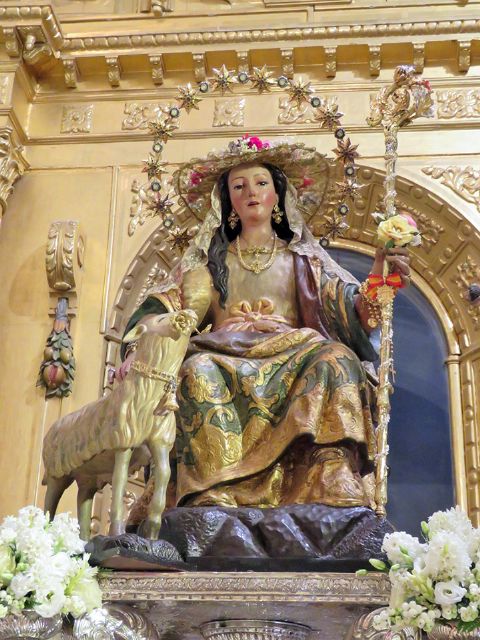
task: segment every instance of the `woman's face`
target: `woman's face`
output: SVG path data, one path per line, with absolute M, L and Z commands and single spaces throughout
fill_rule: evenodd
M 238 214 L 243 228 L 262 225 L 271 221 L 271 216 L 274 205 L 278 202 L 278 198 L 271 175 L 267 168 L 261 165 L 244 164 L 231 170 L 228 177 L 228 188 L 232 206 Z

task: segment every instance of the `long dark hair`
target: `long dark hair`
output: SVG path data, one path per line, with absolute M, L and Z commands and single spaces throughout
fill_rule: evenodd
M 228 293 L 228 278 L 229 272 L 226 263 L 226 255 L 229 244 L 240 234 L 242 228 L 240 219 L 234 229 L 230 228 L 228 221 L 232 208 L 228 186 L 228 178 L 230 171 L 226 171 L 219 179 L 219 187 L 222 216 L 222 222 L 213 237 L 209 249 L 207 266 L 212 276 L 213 283 L 220 295 L 219 303 L 224 309 Z M 285 213 L 285 198 L 287 187 L 286 175 L 277 167 L 267 163 L 261 165 L 267 168 L 272 177 L 275 190 L 279 198 L 279 208 Z M 285 214 L 283 214 L 280 224 L 271 219 L 272 228 L 278 237 L 288 242 L 294 237 Z

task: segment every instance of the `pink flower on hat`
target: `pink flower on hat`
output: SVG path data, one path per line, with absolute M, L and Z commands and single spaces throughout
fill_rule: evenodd
M 197 186 L 202 181 L 204 176 L 201 172 L 197 171 L 194 170 L 190 175 L 189 182 L 190 182 L 190 186 Z
M 259 138 L 255 136 L 250 136 L 249 134 L 245 134 L 242 138 L 242 140 L 246 141 L 248 147 L 251 148 L 255 147 L 258 150 L 266 149 L 270 148 L 270 143 L 267 141 L 263 141 Z
M 303 179 L 303 181 L 300 188 L 302 189 L 306 188 L 310 186 L 314 183 L 314 181 L 313 179 L 306 176 Z

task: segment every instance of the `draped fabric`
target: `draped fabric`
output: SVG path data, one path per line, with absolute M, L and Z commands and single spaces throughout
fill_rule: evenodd
M 369 505 L 372 501 L 363 478 L 372 471 L 375 452 L 374 432 L 370 407 L 371 391 L 361 360 L 376 360 L 376 354 L 358 319 L 354 306 L 357 284 L 326 275 L 319 258 L 292 253 L 287 248 L 280 252 L 271 268 L 255 276 L 243 269 L 232 251 L 226 256 L 229 273 L 227 304 L 222 309 L 206 268 L 188 273 L 182 287 L 182 305 L 194 308 L 213 330 L 193 337 L 182 368 L 178 394 L 180 408 L 177 418 L 175 503 L 179 505 L 272 506 L 295 503 L 317 502 L 339 506 Z M 143 312 L 160 312 L 170 304 L 162 292 L 162 298 L 149 297 L 144 304 Z M 142 314 L 142 306 L 131 321 L 136 323 Z

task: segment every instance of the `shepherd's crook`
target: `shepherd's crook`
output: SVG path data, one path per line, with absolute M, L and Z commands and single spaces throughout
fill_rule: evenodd
M 398 130 L 419 117 L 433 117 L 433 105 L 429 82 L 415 75 L 413 66 L 402 65 L 395 69 L 393 84 L 380 90 L 371 102 L 371 110 L 366 122 L 372 127 L 382 125 L 385 137 L 385 156 L 386 174 L 384 182 L 385 188 L 383 203 L 383 211 L 374 213 L 375 220 L 381 224 L 397 215 L 395 202 L 396 192 L 395 187 L 397 152 L 398 144 L 397 140 Z M 376 434 L 377 448 L 375 501 L 377 515 L 382 517 L 386 515 L 387 487 L 388 426 L 390 418 L 390 394 L 394 390 L 390 380 L 390 375 L 393 368 L 392 343 L 393 329 L 392 325 L 393 305 L 396 289 L 386 283 L 378 288 L 377 299 L 381 307 L 381 337 L 379 379 L 377 395 L 378 417 L 378 425 Z M 382 243 L 387 249 L 396 246 L 408 246 L 411 242 L 398 244 L 394 239 Z M 388 263 L 384 261 L 383 274 L 385 279 L 388 274 Z M 418 244 L 420 236 L 417 232 Z

